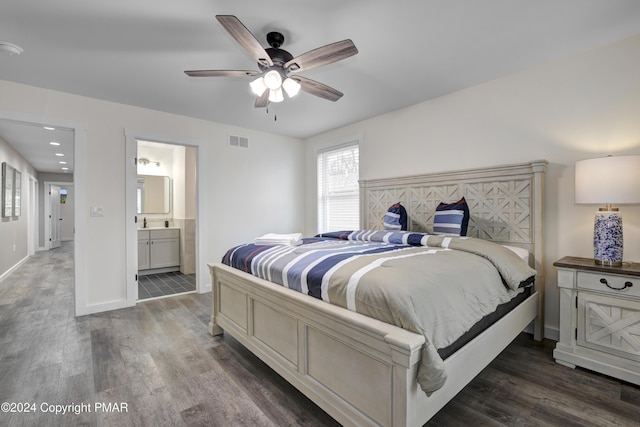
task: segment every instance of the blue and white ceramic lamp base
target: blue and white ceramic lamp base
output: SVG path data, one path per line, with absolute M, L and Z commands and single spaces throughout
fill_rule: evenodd
M 594 258 L 596 264 L 612 266 L 621 266 L 623 257 L 623 233 L 622 218 L 620 214 L 617 210 L 605 210 L 596 212 L 594 227 Z

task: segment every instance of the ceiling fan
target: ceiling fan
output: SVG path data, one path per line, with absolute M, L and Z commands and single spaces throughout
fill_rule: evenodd
M 232 15 L 217 15 L 216 18 L 225 29 L 257 62 L 259 70 L 202 70 L 184 71 L 188 76 L 197 77 L 234 77 L 257 76 L 259 77 L 250 83 L 252 91 L 258 96 L 255 102 L 255 108 L 267 107 L 270 102 L 280 102 L 284 100 L 283 88 L 289 97 L 295 96 L 300 89 L 311 94 L 334 102 L 342 97 L 343 93 L 333 88 L 321 83 L 299 75 L 297 73 L 342 60 L 359 53 L 352 41 L 348 39 L 323 46 L 294 57 L 288 51 L 279 48 L 284 42 L 284 36 L 278 32 L 271 32 L 267 34 L 267 41 L 271 48 L 263 48 L 253 35 L 241 22 L 238 18 Z

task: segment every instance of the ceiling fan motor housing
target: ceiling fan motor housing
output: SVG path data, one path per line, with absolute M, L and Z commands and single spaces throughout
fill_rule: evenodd
M 284 80 L 287 77 L 288 73 L 284 68 L 284 64 L 293 59 L 293 55 L 285 50 L 277 48 L 266 48 L 265 50 L 270 57 L 274 65 L 272 66 L 264 65 L 258 62 L 258 65 L 261 71 L 266 73 L 271 70 L 275 70 L 279 72 Z

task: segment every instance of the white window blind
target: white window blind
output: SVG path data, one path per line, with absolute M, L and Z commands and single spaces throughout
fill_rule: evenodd
M 319 152 L 317 156 L 318 208 L 318 233 L 345 230 L 355 230 L 359 228 L 359 148 L 358 143 L 354 142 Z

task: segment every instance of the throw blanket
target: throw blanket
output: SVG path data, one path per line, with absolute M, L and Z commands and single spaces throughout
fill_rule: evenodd
M 443 362 L 436 349 L 448 346 L 484 316 L 494 311 L 498 305 L 508 301 L 521 291 L 520 286 L 533 281 L 536 272 L 513 252 L 492 242 L 466 237 L 448 237 L 409 232 L 356 230 L 322 234 L 304 241 L 301 246 L 247 244 L 230 249 L 223 258 L 223 263 L 270 281 L 313 296 L 323 300 L 423 335 L 426 341 L 418 371 L 418 381 L 424 391 L 429 394 L 441 387 L 447 378 Z
M 275 245 L 279 244 L 288 245 L 297 245 L 302 244 L 302 233 L 281 234 L 275 233 L 269 233 L 255 238 L 255 243 L 259 245 Z

